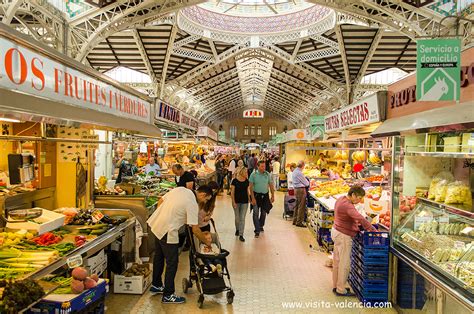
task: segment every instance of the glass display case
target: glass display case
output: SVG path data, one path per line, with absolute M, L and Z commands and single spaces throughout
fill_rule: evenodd
M 472 204 L 472 193 L 474 185 L 474 173 L 473 169 L 474 153 L 470 150 L 465 150 L 463 146 L 447 148 L 441 144 L 447 142 L 445 138 L 450 138 L 454 135 L 439 133 L 429 133 L 394 137 L 392 184 L 392 214 L 391 251 L 395 257 L 407 263 L 418 273 L 450 297 L 456 300 L 469 312 L 474 311 L 474 212 Z M 462 138 L 462 133 L 455 135 Z
M 426 199 L 419 199 L 415 208 L 394 231 L 393 240 L 394 247 L 403 251 L 419 263 L 434 271 L 448 283 L 472 300 L 474 296 L 474 218 L 455 211 L 451 208 L 437 204 Z

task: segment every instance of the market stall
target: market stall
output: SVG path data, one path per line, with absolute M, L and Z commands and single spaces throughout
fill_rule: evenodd
M 415 74 L 389 86 L 388 120 L 374 132 L 374 136 L 394 135 L 393 193 L 392 202 L 393 206 L 392 217 L 391 249 L 393 255 L 392 300 L 404 308 L 432 309 L 439 308 L 442 312 L 471 313 L 474 309 L 474 270 L 473 266 L 474 246 L 474 211 L 472 205 L 472 194 L 474 185 L 472 166 L 474 158 L 474 112 L 473 108 L 474 90 L 471 77 L 464 73 L 472 73 L 472 64 L 468 65 L 474 57 L 474 49 L 468 49 L 462 53 L 462 83 L 460 102 L 449 101 L 437 102 L 420 102 L 415 100 Z M 418 288 L 409 293 L 401 294 L 400 285 L 405 283 L 404 273 L 407 268 L 420 277 L 417 281 L 411 280 L 411 284 Z
M 135 261 L 135 236 L 136 218 L 130 211 L 116 208 L 100 209 L 91 207 L 94 179 L 95 153 L 99 145 L 111 145 L 107 131 L 126 131 L 149 136 L 159 136 L 161 131 L 151 124 L 152 108 L 148 98 L 66 57 L 43 45 L 35 43 L 25 36 L 2 25 L 0 31 L 1 57 L 11 63 L 1 67 L 0 92 L 0 116 L 3 131 L 0 137 L 0 184 L 2 228 L 0 236 L 0 248 L 1 262 L 0 279 L 14 279 L 15 283 L 0 283 L 4 290 L 1 307 L 15 303 L 13 291 L 22 285 L 24 280 L 40 280 L 40 284 L 47 278 L 67 276 L 70 286 L 61 303 L 56 302 L 55 307 L 67 310 L 82 310 L 89 305 L 84 303 L 71 307 L 71 299 L 97 292 L 97 297 L 104 298 L 106 282 L 98 280 L 98 274 L 110 279 L 112 273 L 121 273 L 127 263 Z M 72 267 L 74 260 L 76 265 L 86 267 L 86 276 L 74 284 L 65 265 Z M 37 288 L 37 298 L 28 300 L 33 303 L 59 286 L 53 284 L 53 288 Z M 28 304 L 16 304 L 21 309 L 27 308 Z M 97 131 L 104 132 L 105 137 L 101 138 Z M 69 307 L 64 307 L 64 302 L 69 302 Z M 76 284 L 82 289 L 74 289 Z M 102 291 L 95 291 L 100 286 Z

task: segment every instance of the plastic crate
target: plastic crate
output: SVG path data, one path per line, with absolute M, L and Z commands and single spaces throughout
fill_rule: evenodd
M 389 247 L 387 246 L 373 247 L 365 247 L 358 241 L 353 241 L 352 246 L 353 251 L 354 249 L 368 256 L 372 255 L 373 256 L 388 255 L 389 251 Z
M 377 288 L 375 289 L 366 287 L 362 287 L 354 278 L 350 276 L 349 279 L 349 283 L 357 296 L 361 302 L 367 303 L 376 302 L 384 302 L 388 301 L 388 288 L 382 290 Z
M 369 269 L 369 266 L 374 268 L 375 269 L 388 269 L 388 264 L 389 260 L 388 257 L 363 257 L 356 253 L 352 254 L 351 255 L 351 262 L 353 263 L 357 263 L 363 267 L 362 270 Z
M 388 279 L 388 272 L 382 273 L 377 273 L 365 271 L 361 269 L 359 265 L 355 264 L 353 264 L 351 269 L 351 273 L 357 273 L 359 277 L 365 280 L 368 280 L 378 282 L 382 282 L 380 281 L 386 282 Z
M 387 290 L 388 292 L 388 276 L 383 277 L 379 277 L 376 279 L 363 278 L 363 276 L 359 275 L 361 274 L 356 272 L 352 272 L 351 271 L 350 276 L 359 283 L 362 288 L 374 289 Z
M 369 273 L 386 274 L 388 275 L 389 268 L 388 267 L 388 263 L 387 265 L 373 264 L 365 264 L 356 256 L 351 256 L 351 266 L 355 265 L 359 267 L 363 272 Z
M 330 229 L 332 228 L 334 221 L 329 220 L 325 220 L 317 219 L 317 223 L 321 228 Z
M 388 232 L 359 232 L 354 239 L 359 242 L 362 246 L 364 248 L 389 247 L 390 243 L 389 234 Z

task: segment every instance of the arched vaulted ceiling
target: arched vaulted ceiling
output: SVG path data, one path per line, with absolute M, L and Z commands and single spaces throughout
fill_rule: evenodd
M 108 0 L 108 4 L 101 8 L 93 8 L 73 17 L 67 16 L 43 0 L 1 0 L 0 11 L 3 22 L 103 72 L 120 65 L 150 75 L 152 83 L 141 86 L 152 94 L 169 101 L 208 124 L 238 115 L 245 107 L 256 106 L 296 125 L 304 124 L 310 115 L 323 114 L 347 104 L 369 91 L 384 90 L 386 86 L 361 83 L 363 76 L 394 67 L 411 73 L 416 67 L 416 41 L 417 37 L 449 33 L 454 22 L 426 6 L 414 7 L 415 1 L 363 0 L 309 0 L 303 8 L 326 22 L 307 26 L 295 23 L 295 31 L 289 30 L 270 35 L 240 34 L 232 33 L 231 24 L 224 25 L 231 30 L 206 30 L 187 17 L 197 13 L 200 18 L 203 13 L 195 6 L 205 2 L 200 0 L 162 1 L 148 0 Z M 464 35 L 464 44 L 469 44 L 472 39 L 472 26 L 468 23 L 460 23 L 460 29 Z M 276 13 L 289 7 L 284 1 L 265 6 Z M 278 22 L 270 15 L 267 20 L 279 27 Z M 236 12 L 237 27 L 240 18 Z M 307 19 L 308 13 L 298 20 Z M 236 10 L 237 5 L 232 6 L 229 10 Z M 211 20 L 213 27 L 218 22 Z M 314 11 L 319 4 L 320 11 Z M 322 11 L 325 15 L 317 16 Z

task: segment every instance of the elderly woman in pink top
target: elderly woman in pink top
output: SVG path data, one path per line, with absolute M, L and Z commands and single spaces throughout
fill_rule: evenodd
M 331 236 L 334 242 L 333 261 L 333 292 L 338 296 L 354 296 L 346 286 L 347 281 L 350 269 L 350 257 L 352 246 L 352 239 L 359 231 L 359 223 L 366 231 L 377 231 L 357 210 L 354 205 L 360 203 L 365 195 L 364 189 L 359 186 L 353 186 L 348 192 L 348 194 L 339 198 L 335 204 L 335 218 L 334 225 L 331 231 Z

